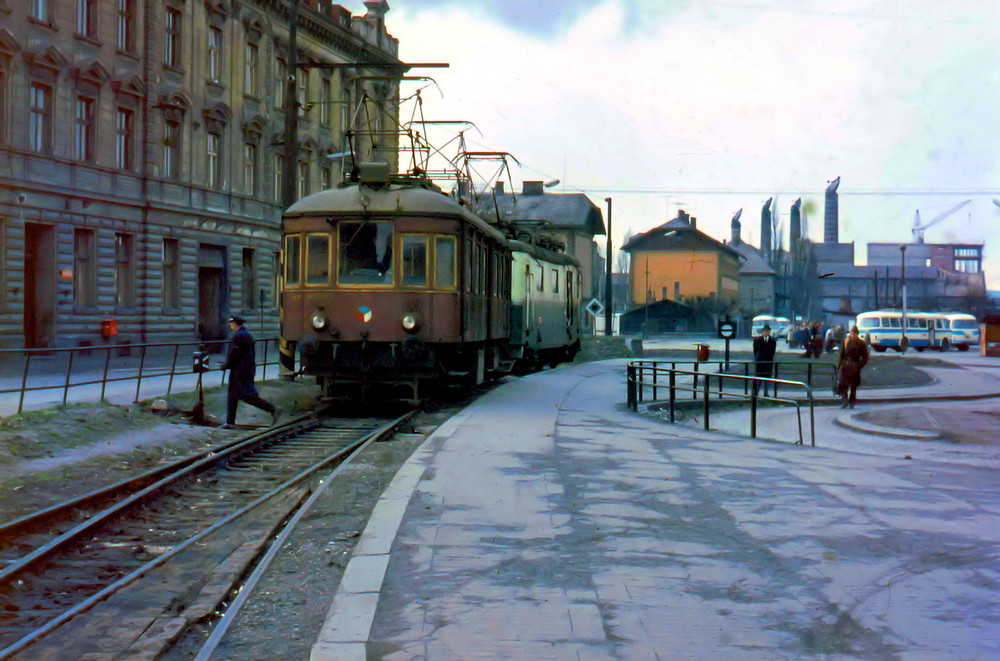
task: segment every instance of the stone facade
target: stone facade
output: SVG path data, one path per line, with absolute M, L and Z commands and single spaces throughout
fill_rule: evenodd
M 278 334 L 277 287 L 280 241 L 280 176 L 284 134 L 283 92 L 287 81 L 289 3 L 283 0 L 32 0 L 0 4 L 0 348 L 75 346 L 82 343 L 186 341 L 225 338 L 227 316 L 238 313 L 251 321 L 257 336 Z M 385 31 L 385 0 L 368 0 L 365 16 L 356 16 L 327 0 L 301 0 L 298 23 L 299 99 L 297 189 L 300 196 L 334 184 L 344 161 L 323 156 L 343 151 L 355 104 L 362 99 L 383 111 L 398 106 L 398 84 L 361 78 L 386 73 L 385 66 L 333 67 L 346 61 L 397 65 L 397 42 Z M 395 158 L 396 140 L 392 135 L 355 142 L 365 157 Z M 118 336 L 105 337 L 106 319 L 116 320 Z

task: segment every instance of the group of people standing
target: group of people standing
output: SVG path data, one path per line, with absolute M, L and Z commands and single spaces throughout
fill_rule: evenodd
M 790 347 L 801 346 L 805 352 L 802 356 L 808 358 L 814 357 L 818 358 L 823 352 L 832 353 L 842 344 L 846 338 L 845 328 L 841 325 L 825 325 L 821 321 L 803 323 L 798 326 L 790 325 L 786 336 Z
M 869 357 L 869 350 L 866 342 L 860 336 L 858 326 L 854 326 L 846 337 L 843 326 L 827 326 L 825 330 L 821 322 L 805 323 L 795 330 L 806 352 L 803 357 L 820 357 L 824 349 L 831 353 L 839 347 L 835 388 L 841 396 L 841 408 L 854 408 L 861 379 L 861 370 L 867 364 Z M 760 336 L 755 337 L 753 341 L 753 350 L 756 376 L 769 378 L 773 375 L 774 361 L 777 345 L 769 325 L 764 325 Z M 758 393 L 760 385 L 763 384 L 763 395 L 768 397 L 769 383 L 765 381 L 754 381 L 754 394 Z M 794 330 L 789 329 L 789 338 Z

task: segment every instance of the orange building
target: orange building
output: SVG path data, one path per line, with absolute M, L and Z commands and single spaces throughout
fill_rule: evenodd
M 739 278 L 740 254 L 732 248 L 697 230 L 696 219 L 679 210 L 678 217 L 643 234 L 634 237 L 621 249 L 630 254 L 629 309 L 664 301 L 685 304 L 697 298 L 712 298 L 723 304 L 735 302 L 739 295 Z

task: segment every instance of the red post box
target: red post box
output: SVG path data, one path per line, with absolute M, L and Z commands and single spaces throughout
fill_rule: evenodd
M 710 352 L 710 345 L 706 344 L 698 344 L 698 349 L 697 360 L 700 362 L 704 362 L 709 360 Z
M 118 320 L 111 318 L 102 319 L 101 326 L 101 334 L 106 339 L 118 336 Z

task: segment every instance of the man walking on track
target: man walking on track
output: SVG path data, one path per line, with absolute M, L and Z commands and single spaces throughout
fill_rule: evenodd
M 756 362 L 755 369 L 756 376 L 770 378 L 772 375 L 774 358 L 777 344 L 775 339 L 770 334 L 771 329 L 769 325 L 765 324 L 762 329 L 762 334 L 753 340 L 753 350 L 754 358 Z M 754 380 L 754 394 L 756 394 L 760 385 L 760 381 Z M 764 381 L 764 397 L 768 396 L 768 383 Z
M 222 366 L 223 370 L 230 370 L 227 399 L 227 415 L 225 428 L 234 428 L 238 404 L 242 400 L 271 414 L 272 425 L 277 424 L 280 412 L 274 405 L 260 397 L 254 385 L 255 373 L 255 362 L 254 339 L 244 326 L 245 320 L 237 315 L 229 319 L 231 329 L 234 331 L 226 360 Z

